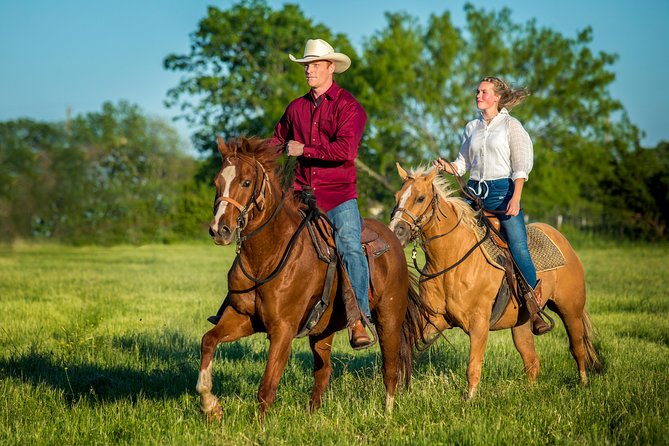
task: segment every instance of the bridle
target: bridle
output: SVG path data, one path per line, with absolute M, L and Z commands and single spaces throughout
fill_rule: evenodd
M 431 219 L 435 214 L 438 207 L 438 195 L 433 184 L 432 189 L 433 197 L 429 206 L 418 216 L 416 216 L 405 208 L 395 208 L 392 215 L 394 216 L 399 213 L 398 219 L 409 225 L 411 234 L 410 240 L 415 241 L 423 232 L 423 225 L 431 220 Z M 443 213 L 441 214 L 448 218 Z
M 419 281 L 422 282 L 435 278 L 455 268 L 463 262 L 481 245 L 490 237 L 490 230 L 489 225 L 485 225 L 486 231 L 483 237 L 473 245 L 463 257 L 453 264 L 442 270 L 432 274 L 423 273 L 423 268 L 420 268 L 417 263 L 417 249 L 418 239 L 421 238 L 421 248 L 425 251 L 427 244 L 439 238 L 447 236 L 456 229 L 462 222 L 461 216 L 454 226 L 446 232 L 425 239 L 424 229 L 426 224 L 432 221 L 433 216 L 439 219 L 440 215 L 447 219 L 448 217 L 441 209 L 439 205 L 439 195 L 433 184 L 432 186 L 433 197 L 431 203 L 420 216 L 416 217 L 405 208 L 396 208 L 393 214 L 394 216 L 396 212 L 400 213 L 399 219 L 409 225 L 410 229 L 410 241 L 413 241 L 412 255 L 411 255 L 414 267 L 420 275 Z M 403 217 L 406 215 L 411 221 Z
M 252 195 L 244 206 L 234 199 L 227 197 L 217 197 L 215 201 L 215 210 L 221 201 L 226 201 L 239 210 L 240 214 L 237 218 L 237 226 L 235 230 L 236 250 L 236 257 L 231 267 L 231 271 L 237 264 L 245 277 L 254 283 L 252 287 L 242 290 L 229 290 L 230 293 L 242 293 L 250 291 L 272 280 L 284 269 L 300 235 L 309 222 L 313 220 L 318 212 L 315 206 L 307 212 L 289 241 L 278 264 L 267 277 L 259 278 L 252 276 L 244 265 L 240 254 L 242 249 L 242 243 L 261 232 L 276 216 L 283 205 L 285 197 L 284 193 L 270 216 L 261 225 L 245 235 L 241 235 L 249 220 L 248 214 L 255 208 L 262 212 L 266 199 L 266 194 L 271 194 L 271 188 L 267 173 L 263 165 L 254 158 L 256 174 L 254 180 Z M 262 177 L 260 188 L 256 188 L 260 170 Z M 239 155 L 233 155 L 242 161 L 251 164 Z M 228 163 L 232 164 L 228 158 Z
M 258 228 L 246 235 L 242 235 L 242 231 L 246 228 L 249 220 L 249 214 L 254 208 L 261 212 L 266 202 L 266 194 L 271 195 L 271 189 L 267 173 L 263 165 L 258 160 L 253 159 L 254 162 L 255 176 L 253 184 L 253 193 L 245 205 L 241 205 L 238 201 L 230 197 L 226 197 L 222 196 L 216 197 L 214 205 L 215 212 L 221 202 L 227 202 L 234 206 L 240 213 L 237 219 L 237 227 L 235 230 L 236 251 L 238 255 L 241 250 L 242 242 L 256 234 L 270 222 L 274 217 L 283 204 L 283 198 L 279 203 L 270 217 Z M 252 163 L 237 154 L 225 160 L 232 165 L 231 158 L 237 158 L 241 161 L 250 164 Z M 259 171 L 262 175 L 261 184 L 257 189 Z

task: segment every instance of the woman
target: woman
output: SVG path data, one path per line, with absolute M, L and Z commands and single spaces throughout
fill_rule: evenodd
M 524 184 L 533 166 L 533 146 L 530 138 L 520 122 L 509 114 L 508 110 L 523 101 L 530 93 L 524 88 L 512 89 L 501 79 L 494 77 L 486 77 L 480 80 L 476 96 L 477 107 L 481 113 L 480 118 L 470 121 L 465 128 L 458 157 L 454 162 L 447 162 L 440 158 L 432 163 L 435 167 L 448 173 L 462 175 L 466 172 L 470 171 L 470 178 L 467 184 L 469 192 L 480 198 L 484 209 L 496 212 L 499 218 L 512 255 L 528 285 L 535 289 L 524 295 L 531 317 L 532 330 L 535 335 L 543 334 L 553 328 L 540 318 L 541 289 L 535 267 L 529 254 L 526 231 L 521 205 L 521 197 Z

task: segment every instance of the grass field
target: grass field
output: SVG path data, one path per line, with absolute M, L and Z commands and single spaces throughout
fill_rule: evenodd
M 199 362 L 199 340 L 210 325 L 204 318 L 216 310 L 225 292 L 225 276 L 235 250 L 206 244 L 108 248 L 17 245 L 0 249 L 0 444 L 232 444 L 475 444 L 669 444 L 669 249 L 665 246 L 600 246 L 577 249 L 586 268 L 589 294 L 587 306 L 599 334 L 596 343 L 606 365 L 606 373 L 590 376 L 590 385 L 581 388 L 562 325 L 536 341 L 543 370 L 537 386 L 526 385 L 522 365 L 508 331 L 491 334 L 478 395 L 471 403 L 464 400 L 468 341 L 460 330 L 446 332 L 452 346 L 442 340 L 417 360 L 410 391 L 398 392 L 393 415 L 386 416 L 378 347 L 362 352 L 351 351 L 342 332 L 335 339 L 334 372 L 321 409 L 311 416 L 306 410 L 311 384 L 311 358 L 306 339 L 294 341 L 292 355 L 283 377 L 276 402 L 263 423 L 256 421 L 256 395 L 268 346 L 263 334 L 217 348 L 214 388 L 223 405 L 223 423 L 207 424 L 199 413 L 195 387 Z

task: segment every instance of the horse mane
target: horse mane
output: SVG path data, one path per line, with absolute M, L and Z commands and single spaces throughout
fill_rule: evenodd
M 252 158 L 261 164 L 268 173 L 270 181 L 272 184 L 272 189 L 277 191 L 282 190 L 283 178 L 284 174 L 279 165 L 278 161 L 282 153 L 276 145 L 271 143 L 269 139 L 265 139 L 254 136 L 250 137 L 239 136 L 227 140 L 226 144 L 230 150 L 234 153 Z M 292 188 L 288 191 L 284 191 L 284 205 L 297 210 L 300 205 L 292 192 Z
M 454 196 L 456 192 L 447 178 L 443 175 L 436 175 L 433 181 L 433 185 L 436 192 L 440 199 L 452 205 L 458 217 L 469 227 L 474 229 L 476 222 L 476 213 L 470 205 L 460 197 Z M 413 169 L 408 173 L 409 177 L 415 178 L 426 175 L 430 172 L 432 168 L 424 166 L 420 166 Z

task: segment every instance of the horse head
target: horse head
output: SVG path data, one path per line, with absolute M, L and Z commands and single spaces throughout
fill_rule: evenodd
M 241 233 L 255 213 L 264 211 L 266 201 L 266 197 L 271 191 L 267 171 L 263 165 L 253 154 L 259 140 L 242 138 L 231 140 L 226 144 L 219 135 L 218 140 L 218 148 L 222 158 L 222 166 L 213 181 L 216 189 L 216 193 L 213 210 L 214 216 L 209 229 L 210 234 L 216 244 L 228 245 L 234 240 L 238 241 Z
M 428 222 L 434 213 L 437 197 L 437 191 L 434 184 L 437 173 L 437 169 L 432 169 L 425 172 L 408 173 L 400 164 L 396 163 L 398 172 L 403 182 L 401 189 L 395 195 L 396 202 L 389 227 L 396 235 L 404 247 L 409 242 L 419 236 L 424 224 Z

